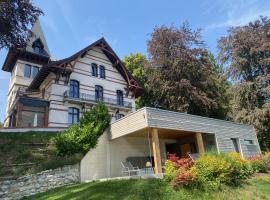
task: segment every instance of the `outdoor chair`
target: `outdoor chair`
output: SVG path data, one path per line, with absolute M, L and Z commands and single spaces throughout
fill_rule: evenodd
M 128 174 L 128 176 L 137 175 L 137 176 L 141 176 L 140 169 L 138 167 L 134 167 L 130 162 L 121 162 L 122 168 L 122 174 L 125 175 L 123 174 Z

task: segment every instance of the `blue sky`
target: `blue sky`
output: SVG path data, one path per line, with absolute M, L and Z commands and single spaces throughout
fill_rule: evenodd
M 40 7 L 46 13 L 40 19 L 51 54 L 56 59 L 60 59 L 69 56 L 103 36 L 104 36 L 109 43 L 119 56 L 121 58 L 128 54 L 138 52 L 146 54 L 147 47 L 146 44 L 154 27 L 162 25 L 169 25 L 173 24 L 178 26 L 185 21 L 189 22 L 192 28 L 203 28 L 202 35 L 208 49 L 216 54 L 216 43 L 217 39 L 226 34 L 226 30 L 231 26 L 243 25 L 257 18 L 261 15 L 270 16 L 270 1 L 264 0 L 191 0 L 187 1 L 173 0 L 162 1 L 160 0 L 106 0 L 93 0 L 89 1 L 83 0 L 33 0 L 34 4 Z M 7 93 L 10 74 L 6 72 L 0 71 L 0 121 L 3 122 L 5 113 Z M 0 66 L 2 67 L 7 51 L 2 49 L 0 52 Z

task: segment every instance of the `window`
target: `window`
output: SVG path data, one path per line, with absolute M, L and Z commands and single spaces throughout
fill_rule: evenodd
M 103 101 L 103 87 L 98 85 L 96 85 L 95 88 L 95 100 L 98 101 Z
M 21 126 L 24 127 L 44 127 L 45 125 L 45 107 L 39 107 L 25 106 L 24 104 L 23 109 L 21 112 Z
M 27 64 L 25 64 L 24 73 L 24 77 L 30 78 L 31 76 L 31 65 Z
M 78 108 L 70 107 L 68 110 L 68 124 L 71 125 L 75 123 L 78 123 L 79 121 L 79 110 Z
M 244 143 L 247 145 L 253 145 L 253 143 L 254 145 L 253 140 L 244 140 Z
M 32 47 L 34 52 L 40 54 L 44 53 L 43 52 L 43 49 L 44 47 L 40 39 L 37 39 L 37 40 L 33 42 Z
M 117 90 L 117 105 L 119 105 L 123 106 L 124 104 L 123 95 L 123 91 L 119 90 Z
M 35 53 L 41 53 L 42 50 L 40 46 L 34 46 L 33 49 Z
M 92 64 L 92 76 L 96 76 L 97 78 L 98 74 L 98 71 L 97 64 L 93 63 Z
M 240 152 L 239 147 L 238 139 L 236 138 L 231 138 L 232 144 L 233 142 L 234 151 L 239 153 Z
M 70 84 L 69 97 L 75 98 L 79 98 L 79 82 L 75 80 L 70 80 Z
M 117 120 L 125 116 L 125 115 L 120 113 L 116 113 L 115 117 L 116 119 Z
M 106 79 L 105 78 L 105 67 L 104 66 L 100 66 L 100 78 Z
M 32 66 L 32 70 L 31 68 L 32 73 L 31 74 L 32 78 L 36 78 L 35 77 L 38 73 L 39 72 L 39 68 L 35 66 Z
M 32 66 L 28 64 L 25 64 L 24 73 L 24 77 L 31 78 L 29 77 L 34 78 L 35 78 L 35 77 L 38 73 L 39 72 L 39 68 L 36 66 Z

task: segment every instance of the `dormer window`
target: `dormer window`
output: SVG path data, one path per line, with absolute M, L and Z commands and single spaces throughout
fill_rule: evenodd
M 34 46 L 33 49 L 35 53 L 41 53 L 41 47 L 39 46 Z
M 37 39 L 37 40 L 33 42 L 32 47 L 34 52 L 40 54 L 44 53 L 43 52 L 44 47 L 40 39 Z

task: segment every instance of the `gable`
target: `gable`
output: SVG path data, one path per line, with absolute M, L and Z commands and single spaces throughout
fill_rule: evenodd
M 76 66 L 78 62 L 80 63 L 85 56 L 88 57 L 90 52 L 90 56 L 94 57 L 91 53 L 95 52 L 100 53 L 105 60 L 109 60 L 113 68 L 115 68 L 126 82 L 127 84 L 127 92 L 132 91 L 134 92 L 135 96 L 140 96 L 143 91 L 143 89 L 135 79 L 125 67 L 122 62 L 119 58 L 111 48 L 104 38 L 102 38 L 88 46 L 80 51 L 69 57 L 61 60 L 52 62 L 42 68 L 39 73 L 33 81 L 27 90 L 33 90 L 38 89 L 41 83 L 43 82 L 50 72 L 53 72 L 60 75 L 70 77 L 70 74 L 74 71 L 74 67 Z

